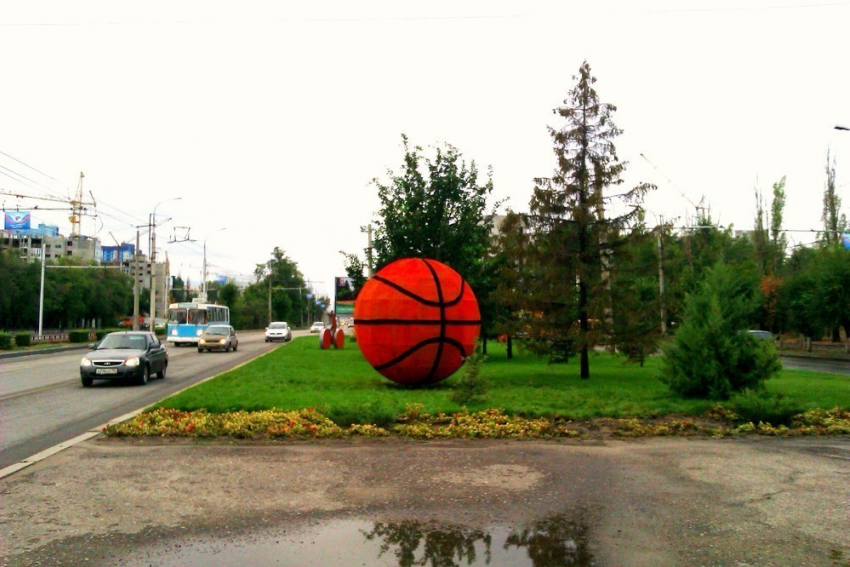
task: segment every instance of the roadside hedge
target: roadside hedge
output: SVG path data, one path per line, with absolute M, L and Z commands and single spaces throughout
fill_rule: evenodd
M 73 330 L 68 332 L 69 341 L 72 343 L 84 343 L 89 340 L 90 332 L 89 330 Z
M 8 333 L 0 332 L 0 350 L 9 350 L 12 346 L 12 336 Z
M 29 333 L 19 333 L 15 335 L 15 344 L 20 347 L 30 346 L 32 342 L 32 335 Z
M 128 329 L 116 328 L 112 328 L 110 329 L 101 329 L 95 331 L 96 340 L 99 341 L 108 334 L 114 332 L 118 332 L 125 331 Z

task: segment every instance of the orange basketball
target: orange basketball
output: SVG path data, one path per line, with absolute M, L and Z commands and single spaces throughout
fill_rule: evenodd
M 457 272 L 443 263 L 429 259 L 401 259 L 387 265 L 366 283 L 357 297 L 354 314 L 357 330 L 357 342 L 366 359 L 385 377 L 400 384 L 417 385 L 436 383 L 446 378 L 456 371 L 473 351 L 474 342 L 480 331 L 480 312 L 473 290 Z

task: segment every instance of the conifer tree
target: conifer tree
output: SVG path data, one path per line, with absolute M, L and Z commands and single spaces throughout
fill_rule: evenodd
M 596 81 L 588 63 L 584 61 L 574 79 L 578 82 L 554 113 L 565 120 L 562 128 L 549 128 L 557 160 L 557 167 L 552 177 L 535 179 L 536 185 L 530 208 L 533 216 L 553 229 L 537 235 L 541 238 L 567 238 L 563 245 L 575 274 L 574 280 L 565 283 L 576 288 L 575 312 L 578 318 L 577 347 L 580 353 L 581 377 L 585 379 L 590 377 L 588 352 L 592 342 L 590 323 L 592 303 L 598 306 L 600 319 L 608 319 L 607 311 L 611 307 L 606 275 L 613 257 L 613 251 L 624 241 L 623 230 L 639 220 L 641 215 L 640 204 L 644 195 L 652 186 L 642 183 L 630 190 L 605 194 L 623 183 L 621 176 L 627 164 L 619 161 L 613 141 L 621 132 L 612 121 L 615 105 L 601 103 L 593 85 Z M 605 217 L 613 211 L 608 205 L 613 200 L 619 201 L 614 215 Z

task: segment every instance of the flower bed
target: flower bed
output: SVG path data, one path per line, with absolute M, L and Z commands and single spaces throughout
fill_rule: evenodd
M 465 410 L 451 414 L 439 413 L 433 415 L 424 413 L 421 404 L 411 404 L 390 428 L 359 424 L 341 427 L 314 409 L 308 408 L 297 411 L 268 410 L 252 412 L 243 411 L 215 414 L 202 410 L 187 412 L 164 408 L 143 413 L 128 421 L 104 427 L 104 433 L 111 437 L 137 436 L 258 439 L 302 439 L 400 436 L 417 439 L 474 438 L 505 439 L 560 438 L 580 438 L 603 435 L 618 437 L 678 436 L 727 437 L 748 434 L 779 436 L 850 435 L 850 412 L 835 408 L 831 410 L 814 410 L 795 416 L 790 426 L 774 426 L 764 423 L 736 423 L 736 416 L 727 409 L 716 405 L 702 419 L 670 417 L 652 420 L 608 418 L 578 422 L 556 418 L 528 418 L 507 415 L 499 409 L 470 413 Z

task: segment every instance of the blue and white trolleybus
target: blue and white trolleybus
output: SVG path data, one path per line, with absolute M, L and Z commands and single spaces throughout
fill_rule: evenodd
M 170 304 L 167 314 L 167 342 L 177 346 L 184 345 L 197 345 L 200 336 L 209 324 L 230 324 L 230 312 L 227 306 L 197 302 L 191 303 L 176 303 Z

